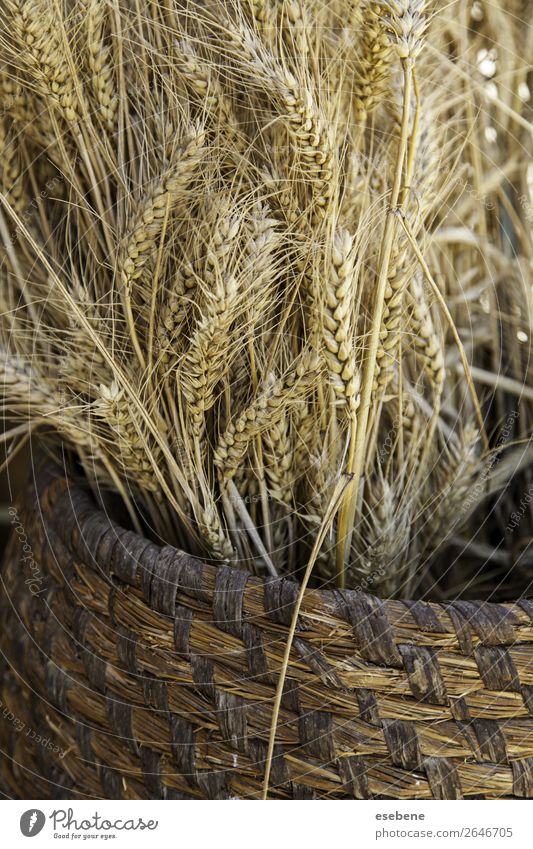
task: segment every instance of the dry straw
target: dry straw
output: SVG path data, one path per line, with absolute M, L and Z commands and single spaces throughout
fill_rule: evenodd
M 531 139 L 527 77 L 532 45 L 501 2 L 476 7 L 471 21 L 463 3 L 440 5 L 419 0 L 314 0 L 136 3 L 126 0 L 6 0 L 0 28 L 2 114 L 0 118 L 0 299 L 1 387 L 15 448 L 33 431 L 42 432 L 51 451 L 66 447 L 81 463 L 97 497 L 106 486 L 120 492 L 136 528 L 197 554 L 261 573 L 288 575 L 395 595 L 429 591 L 444 599 L 453 587 L 444 568 L 447 546 L 463 546 L 475 561 L 464 566 L 463 583 L 478 569 L 474 553 L 505 545 L 505 499 L 492 533 L 476 548 L 473 512 L 493 485 L 502 487 L 528 456 L 497 468 L 491 453 L 510 409 L 515 414 L 506 441 L 530 439 L 531 394 L 520 389 L 531 377 L 531 210 L 524 152 Z M 492 48 L 503 31 L 509 43 L 492 66 Z

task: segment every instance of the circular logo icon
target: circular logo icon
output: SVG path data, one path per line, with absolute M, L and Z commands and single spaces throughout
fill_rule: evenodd
M 35 809 L 30 809 L 23 813 L 20 819 L 20 829 L 23 835 L 27 837 L 33 837 L 40 833 L 44 826 L 46 821 L 45 815 L 41 810 Z

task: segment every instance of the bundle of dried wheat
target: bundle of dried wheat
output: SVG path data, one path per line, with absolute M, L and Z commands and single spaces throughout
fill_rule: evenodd
M 300 575 L 326 516 L 330 524 L 314 568 L 319 580 L 391 594 L 429 593 L 450 566 L 442 546 L 463 545 L 476 563 L 500 557 L 500 542 L 475 541 L 474 509 L 532 458 L 523 451 L 500 463 L 507 441 L 529 438 L 533 417 L 530 381 L 532 218 L 527 169 L 532 131 L 529 87 L 533 43 L 520 23 L 522 4 L 452 2 L 443 6 L 422 0 L 221 0 L 207 4 L 196 0 L 53 0 L 6 0 L 0 27 L 2 109 L 0 117 L 1 359 L 3 401 L 10 416 L 21 420 L 9 433 L 18 445 L 37 429 L 74 450 L 97 494 L 106 485 L 121 493 L 137 529 L 197 554 L 234 562 L 259 573 Z M 328 509 L 342 475 L 348 481 L 334 514 Z M 503 540 L 506 516 L 501 508 L 497 519 Z

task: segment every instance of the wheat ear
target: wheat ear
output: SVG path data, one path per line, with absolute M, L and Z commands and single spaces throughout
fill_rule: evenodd
M 409 322 L 412 335 L 411 337 L 417 355 L 423 364 L 424 370 L 432 387 L 435 397 L 439 397 L 442 391 L 445 376 L 443 346 L 440 338 L 436 331 L 422 282 L 419 275 L 415 274 L 409 284 L 408 293 L 411 309 L 409 313 Z
M 292 416 L 293 420 L 293 427 L 291 431 L 291 443 L 294 460 L 293 467 L 294 483 L 299 486 L 305 476 L 310 464 L 316 462 L 315 451 L 321 438 L 318 417 L 310 400 L 305 400 L 296 405 Z
M 289 430 L 288 416 L 284 412 L 279 420 L 266 429 L 263 435 L 264 459 L 264 466 L 268 484 L 269 495 L 281 504 L 288 506 L 292 503 L 293 493 L 293 481 L 291 476 L 292 462 L 292 448 Z
M 170 213 L 175 209 L 192 179 L 204 152 L 205 132 L 197 127 L 186 144 L 177 155 L 177 162 L 167 169 L 163 175 L 154 182 L 136 210 L 122 243 L 118 260 L 119 272 L 126 315 L 135 351 L 141 366 L 145 367 L 145 360 L 138 336 L 132 308 L 132 297 L 134 285 L 142 276 L 147 263 L 156 257 L 159 242 Z M 151 286 L 145 287 L 139 281 L 135 290 L 136 299 L 143 308 L 151 303 Z
M 2 155 L 0 159 L 0 188 L 8 203 L 19 216 L 24 217 L 29 202 L 26 197 L 22 178 L 21 159 L 19 146 L 9 136 L 9 132 L 5 122 L 0 116 L 0 148 Z
M 296 365 L 281 378 L 276 380 L 253 401 L 237 418 L 228 425 L 215 450 L 214 461 L 223 481 L 232 479 L 245 456 L 250 442 L 279 420 L 290 407 L 302 399 L 316 381 L 319 363 L 315 355 L 302 355 Z
M 225 135 L 240 153 L 245 149 L 245 144 L 232 103 L 219 81 L 206 63 L 202 60 L 189 42 L 181 41 L 176 45 L 175 62 L 176 66 L 189 88 L 197 95 L 201 102 L 203 111 L 210 117 L 218 131 Z
M 274 165 L 269 168 L 260 170 L 260 177 L 265 188 L 269 193 L 269 200 L 277 206 L 281 219 L 285 221 L 288 226 L 292 226 L 297 222 L 301 215 L 298 200 L 289 180 L 283 178 L 281 172 Z
M 239 296 L 239 279 L 235 272 L 233 259 L 242 222 L 242 216 L 224 214 L 224 203 L 217 203 L 210 209 L 207 219 L 211 226 L 205 250 L 205 258 L 202 275 L 205 290 L 197 305 L 200 313 L 187 353 L 179 370 L 180 385 L 187 401 L 195 437 L 200 436 L 204 423 L 205 413 L 213 406 L 215 399 L 214 390 L 221 379 L 227 364 L 227 348 L 230 329 L 236 315 L 236 308 Z
M 54 12 L 54 4 L 37 0 L 6 0 L 14 13 L 13 18 L 14 31 L 23 48 L 20 58 L 34 78 L 41 92 L 49 98 L 60 110 L 68 122 L 75 122 L 78 117 L 78 101 L 72 81 L 72 76 L 60 36 L 61 24 Z
M 381 21 L 391 41 L 394 45 L 400 59 L 404 60 L 409 58 L 416 59 L 419 54 L 423 44 L 423 39 L 428 23 L 425 13 L 428 0 L 373 0 L 376 7 L 381 11 Z
M 4 68 L 0 70 L 0 101 L 2 105 L 2 112 L 7 116 L 11 117 L 18 123 L 24 126 L 28 124 L 32 117 L 28 101 L 28 97 L 24 95 L 22 88 L 19 82 L 11 76 L 7 70 Z
M 412 512 L 407 505 L 399 503 L 397 494 L 387 480 L 379 475 L 373 479 L 369 488 L 368 516 L 366 521 L 367 531 L 360 542 L 359 549 L 353 551 L 355 568 L 353 570 L 353 581 L 372 575 L 372 591 L 387 595 L 400 587 L 408 566 L 407 560 L 410 538 Z
M 91 84 L 95 98 L 99 108 L 99 113 L 109 131 L 113 132 L 116 126 L 118 103 L 118 97 L 115 85 L 113 69 L 110 59 L 111 48 L 105 44 L 105 22 L 107 7 L 105 0 L 85 0 L 86 8 L 84 16 L 87 36 L 88 64 L 91 72 Z
M 456 343 L 462 363 L 469 391 L 476 414 L 483 443 L 484 449 L 488 450 L 489 444 L 479 400 L 473 380 L 469 362 L 460 336 L 445 299 L 433 277 L 417 242 L 413 232 L 407 220 L 400 209 L 396 212 L 402 227 L 417 258 L 420 266 L 445 317 Z
M 296 79 L 289 71 L 280 69 L 277 88 L 285 113 L 284 118 L 293 142 L 293 153 L 302 178 L 302 184 L 310 187 L 311 200 L 310 217 L 312 223 L 317 223 L 325 218 L 331 196 L 331 185 L 335 159 L 331 131 L 325 117 L 321 112 L 310 90 L 300 85 Z
M 368 2 L 363 6 L 361 18 L 361 30 L 359 52 L 356 63 L 353 85 L 354 104 L 358 121 L 365 123 L 368 116 L 381 102 L 387 90 L 390 77 L 394 54 L 381 17 L 379 8 L 375 2 Z
M 0 384 L 3 402 L 8 405 L 11 412 L 16 418 L 23 418 L 32 428 L 42 424 L 53 426 L 70 443 L 82 448 L 92 448 L 90 430 L 86 422 L 81 417 L 78 409 L 69 410 L 59 393 L 55 392 L 49 381 L 36 373 L 23 358 L 11 355 L 3 347 L 0 351 Z
M 215 401 L 215 389 L 225 371 L 228 352 L 227 348 L 229 332 L 236 315 L 235 307 L 239 292 L 234 275 L 228 275 L 221 282 L 215 293 L 208 293 L 203 304 L 204 312 L 197 325 L 188 350 L 179 369 L 179 384 L 188 403 L 188 409 L 195 437 L 199 437 L 204 426 L 206 412 L 211 409 Z
M 208 545 L 211 552 L 218 560 L 227 560 L 232 559 L 236 556 L 236 552 L 228 538 L 224 529 L 221 523 L 219 514 L 215 506 L 211 506 L 203 510 L 198 524 L 201 535 Z
M 323 338 L 330 377 L 338 402 L 347 406 L 350 412 L 356 411 L 359 399 L 359 376 L 356 369 L 352 335 L 352 311 L 355 287 L 355 278 L 353 240 L 347 230 L 338 230 L 333 241 L 330 273 L 326 283 Z
M 30 368 L 19 358 L 7 353 L 4 349 L 0 349 L 0 383 L 2 387 L 2 398 L 9 402 L 11 409 L 14 403 L 19 404 L 23 407 L 33 406 L 37 409 L 47 407 L 50 402 L 50 394 L 46 385 L 36 380 Z
M 332 129 L 325 115 L 319 107 L 311 89 L 301 84 L 285 65 L 277 62 L 258 40 L 244 21 L 231 22 L 225 20 L 224 37 L 240 70 L 249 75 L 252 67 L 256 76 L 252 77 L 254 84 L 262 84 L 265 93 L 280 110 L 282 120 L 287 128 L 292 144 L 292 163 L 298 171 L 298 184 L 306 189 L 305 207 L 309 204 L 308 216 L 311 224 L 317 224 L 325 218 L 331 198 L 331 183 L 335 169 L 336 155 Z M 220 21 L 216 21 L 215 25 L 220 27 Z
M 116 450 L 117 458 L 121 465 L 124 475 L 136 485 L 151 492 L 159 491 L 159 487 L 153 471 L 153 463 L 146 450 L 146 439 L 142 437 L 134 418 L 134 414 L 123 389 L 114 380 L 108 385 L 100 384 L 99 391 L 99 397 L 91 404 L 92 415 L 106 423 L 109 430 L 109 436 L 113 442 L 113 454 Z
M 163 370 L 168 372 L 176 363 L 181 353 L 184 340 L 182 333 L 183 327 L 186 322 L 194 291 L 197 287 L 197 280 L 193 265 L 189 260 L 184 260 L 176 271 L 162 306 L 157 331 L 157 338 L 159 361 Z
M 391 381 L 397 364 L 401 336 L 404 299 L 406 286 L 413 269 L 413 262 L 408 260 L 408 250 L 397 243 L 391 257 L 388 273 L 387 285 L 384 295 L 384 302 L 379 344 L 376 363 L 375 389 L 384 391 Z
M 418 558 L 423 562 L 430 552 L 436 552 L 451 534 L 456 532 L 462 521 L 466 520 L 469 513 L 468 497 L 477 476 L 482 475 L 483 469 L 479 462 L 479 429 L 470 423 L 465 429 L 458 447 L 448 444 L 445 456 L 439 458 L 440 475 L 439 485 L 433 490 L 420 517 L 420 527 L 417 534 L 422 540 Z M 434 490 L 438 492 L 438 497 L 433 495 Z
M 133 283 L 141 277 L 146 264 L 154 255 L 158 239 L 160 237 L 167 208 L 173 209 L 187 188 L 202 157 L 205 134 L 201 128 L 197 128 L 177 155 L 177 162 L 152 184 L 145 197 L 138 206 L 123 241 L 121 267 L 120 267 L 122 283 L 126 290 L 131 291 Z

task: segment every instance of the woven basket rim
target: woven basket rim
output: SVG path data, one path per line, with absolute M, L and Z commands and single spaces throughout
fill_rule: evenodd
M 219 563 L 208 558 L 203 560 L 171 545 L 162 545 L 154 542 L 132 530 L 123 527 L 112 519 L 96 502 L 88 486 L 84 486 L 81 478 L 75 482 L 74 477 L 56 463 L 47 458 L 41 464 L 34 477 L 36 492 L 41 493 L 47 489 L 51 482 L 63 481 L 68 492 L 75 496 L 90 498 L 93 508 L 92 513 L 77 520 L 82 538 L 84 525 L 97 517 L 114 528 L 118 536 L 128 535 L 128 539 L 135 539 L 139 545 L 145 545 L 152 550 L 173 552 L 187 558 L 189 569 L 196 570 L 199 574 L 205 569 L 217 571 L 222 568 L 230 575 L 237 576 L 244 582 L 250 581 L 264 585 L 282 583 L 288 596 L 296 598 L 302 583 L 286 576 L 259 576 L 223 561 Z M 382 597 L 361 589 L 350 589 L 306 587 L 302 608 L 306 607 L 305 600 L 311 598 L 316 602 L 319 597 L 329 609 L 334 597 L 345 599 L 348 604 L 353 598 L 365 598 L 374 606 L 384 608 L 385 616 L 390 608 L 397 610 L 399 605 L 414 609 L 423 616 L 424 609 L 430 615 L 434 611 L 439 615 L 444 611 L 456 609 L 464 616 L 482 609 L 489 615 L 493 613 L 498 617 L 506 618 L 507 613 L 512 615 L 518 606 L 529 616 L 533 617 L 533 600 L 526 595 L 510 601 L 489 601 L 484 599 L 464 600 L 460 598 L 446 601 Z M 93 569 L 98 566 L 94 557 L 90 557 L 90 562 L 83 565 Z M 59 536 L 61 536 L 61 523 L 56 525 Z M 138 561 L 142 567 L 142 557 Z

